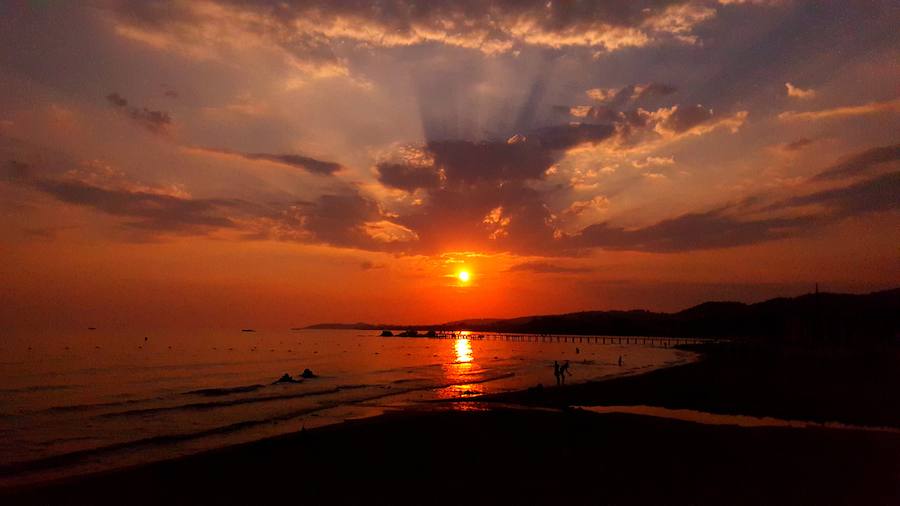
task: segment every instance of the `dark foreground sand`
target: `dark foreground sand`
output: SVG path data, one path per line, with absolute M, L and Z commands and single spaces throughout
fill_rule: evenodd
M 900 504 L 900 434 L 815 429 L 753 428 L 710 426 L 631 415 L 600 415 L 583 412 L 500 411 L 399 413 L 310 431 L 180 459 L 12 493 L 1 501 L 7 504 L 574 504 Z
M 491 402 L 456 405 L 440 404 L 427 411 L 409 411 L 307 431 L 171 461 L 15 490 L 0 491 L 0 504 L 552 504 L 556 505 L 621 504 L 900 505 L 900 433 L 829 429 L 757 428 L 706 425 L 636 415 L 591 413 L 557 408 L 573 404 L 643 404 L 802 419 L 839 420 L 851 423 L 898 426 L 895 356 L 863 356 L 848 370 L 848 356 L 810 356 L 709 352 L 703 361 L 635 377 L 529 393 L 508 394 L 487 399 L 544 406 L 541 410 L 512 410 Z M 474 405 L 496 409 L 477 411 L 455 411 L 450 408 Z
M 808 348 L 781 346 L 761 346 L 736 343 L 683 347 L 701 353 L 701 359 L 696 362 L 657 370 L 640 375 L 616 378 L 601 382 L 570 385 L 563 388 L 548 388 L 539 393 L 526 391 L 484 396 L 477 399 L 484 401 L 558 407 L 577 405 L 645 405 L 719 413 L 823 422 L 838 422 L 855 425 L 893 427 L 900 428 L 900 352 L 900 345 L 871 348 Z M 577 379 L 578 363 L 573 361 L 574 379 Z

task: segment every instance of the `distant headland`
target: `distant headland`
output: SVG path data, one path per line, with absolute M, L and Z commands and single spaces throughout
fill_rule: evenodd
M 812 293 L 792 298 L 777 298 L 753 304 L 734 302 L 706 302 L 675 313 L 654 312 L 643 310 L 613 311 L 590 311 L 553 315 L 538 315 L 504 319 L 466 319 L 438 324 L 422 325 L 415 324 L 325 323 L 310 325 L 305 329 L 342 329 L 375 330 L 392 329 L 449 331 L 466 330 L 489 332 L 661 336 L 757 338 L 805 341 L 823 340 L 840 342 L 848 340 L 889 341 L 900 339 L 900 288 L 865 294 Z

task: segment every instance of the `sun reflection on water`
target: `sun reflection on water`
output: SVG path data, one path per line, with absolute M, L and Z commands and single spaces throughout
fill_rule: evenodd
M 473 359 L 471 343 L 470 343 L 469 339 L 462 338 L 455 341 L 456 363 L 465 363 L 472 362 Z
M 456 339 L 453 345 L 454 361 L 444 365 L 444 378 L 449 385 L 437 391 L 438 398 L 455 398 L 483 393 L 482 388 L 479 382 L 466 383 L 473 379 L 477 379 L 478 373 L 474 361 L 473 349 L 470 340 L 462 336 L 469 334 L 460 333 L 460 338 Z M 471 377 L 474 373 L 475 378 Z

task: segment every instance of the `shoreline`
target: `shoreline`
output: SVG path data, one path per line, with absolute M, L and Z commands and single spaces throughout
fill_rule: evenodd
M 366 408 L 363 415 L 355 418 L 370 418 L 390 411 L 408 409 L 419 411 L 438 408 L 439 403 L 451 402 L 461 409 L 471 399 L 468 395 L 456 393 L 457 397 L 442 398 L 441 392 L 460 385 L 473 385 L 512 377 L 514 372 L 478 379 L 445 383 L 437 387 L 417 387 L 400 391 L 388 390 L 348 404 L 326 405 L 322 403 L 299 411 L 293 411 L 282 417 L 271 417 L 271 421 L 285 424 L 283 430 L 275 429 L 262 434 L 254 433 L 247 437 L 233 437 L 236 432 L 247 430 L 264 433 L 268 423 L 262 416 L 200 432 L 191 432 L 185 427 L 161 435 L 102 446 L 75 450 L 39 458 L 0 463 L 0 490 L 42 484 L 158 462 L 174 458 L 181 458 L 233 445 L 250 443 L 290 433 L 300 427 L 312 428 L 340 424 L 349 418 L 343 408 L 376 402 Z M 645 374 L 652 371 L 696 361 L 699 354 L 673 350 L 655 363 L 618 371 L 613 358 L 598 362 L 605 374 L 586 381 L 600 382 L 615 378 Z M 527 383 L 520 381 L 514 385 L 492 387 L 487 390 L 506 394 L 519 392 Z M 323 393 L 333 393 L 340 388 L 320 391 L 295 393 L 284 397 L 306 397 Z M 199 436 L 206 439 L 205 443 L 192 444 L 191 440 Z M 430 391 L 430 395 L 423 399 L 415 393 Z M 158 450 L 151 447 L 158 443 L 169 446 Z M 136 453 L 142 451 L 154 452 L 143 457 Z M 574 359 L 572 364 L 577 368 L 581 360 Z M 596 365 L 591 359 L 584 362 Z M 594 371 L 585 369 L 588 374 Z
M 714 425 L 641 414 L 611 413 L 598 414 L 569 406 L 598 406 L 611 399 L 626 400 L 621 406 L 637 406 L 668 395 L 668 409 L 705 409 L 711 413 L 726 413 L 728 407 L 708 392 L 693 391 L 693 396 L 672 396 L 672 392 L 689 388 L 728 367 L 739 376 L 747 372 L 733 369 L 737 362 L 719 349 L 703 351 L 688 363 L 593 382 L 426 403 L 408 408 L 390 409 L 379 415 L 204 451 L 167 460 L 1 489 L 0 498 L 7 497 L 11 504 L 114 504 L 128 482 L 133 487 L 161 487 L 182 490 L 185 504 L 258 502 L 253 494 L 289 498 L 295 481 L 322 486 L 323 502 L 351 504 L 372 499 L 342 488 L 343 484 L 360 482 L 376 488 L 376 482 L 401 479 L 410 472 L 424 485 L 439 486 L 459 467 L 490 474 L 499 472 L 487 463 L 521 446 L 534 450 L 505 461 L 505 479 L 522 491 L 531 486 L 532 475 L 559 451 L 569 462 L 561 473 L 538 479 L 542 487 L 567 483 L 571 473 L 583 480 L 600 480 L 607 487 L 639 488 L 664 484 L 654 492 L 642 491 L 636 496 L 611 494 L 608 501 L 623 504 L 671 503 L 714 504 L 792 504 L 809 502 L 844 504 L 890 504 L 900 491 L 900 434 L 824 427 L 741 427 L 729 424 Z M 606 461 L 612 454 L 620 465 L 655 468 L 656 479 L 649 484 L 642 475 L 632 476 Z M 507 502 L 518 497 L 516 490 L 499 493 L 483 482 L 477 487 L 484 498 Z M 520 497 L 524 502 L 553 503 L 548 487 Z M 724 385 L 736 406 L 746 401 L 727 377 Z M 797 419 L 811 422 L 817 413 L 803 402 L 793 411 L 807 414 Z M 436 475 L 417 475 L 419 467 L 409 465 L 428 460 Z M 224 478 L 231 491 L 223 496 L 209 489 Z M 771 398 L 766 416 L 773 416 L 784 405 Z M 173 498 L 150 494 L 145 503 L 173 502 Z M 799 473 L 802 479 L 787 484 L 778 473 Z M 731 469 L 741 468 L 746 481 L 735 482 Z M 813 491 L 814 483 L 824 479 L 835 485 Z M 598 465 L 607 477 L 582 474 Z M 269 491 L 249 490 L 245 487 L 264 482 Z M 289 478 L 289 471 L 297 465 L 306 473 Z M 742 489 L 744 482 L 756 482 L 757 492 Z M 416 504 L 414 496 L 388 502 Z M 471 462 L 458 462 L 457 451 L 470 456 Z M 596 447 L 583 448 L 582 439 L 595 440 Z M 688 477 L 679 469 L 688 465 L 696 471 Z M 845 403 L 832 410 L 853 414 Z M 579 497 L 581 492 L 566 489 L 566 496 Z M 871 413 L 863 411 L 854 417 L 863 420 Z M 761 405 L 749 404 L 748 416 Z M 201 475 L 182 474 L 199 468 Z M 378 463 L 371 463 L 372 455 L 380 455 Z M 512 445 L 500 452 L 495 445 Z M 271 481 L 280 475 L 286 482 Z M 884 379 L 874 374 L 869 381 Z M 716 479 L 729 487 L 711 483 Z M 755 356 L 747 364 L 758 364 Z M 740 490 L 744 498 L 732 495 Z
M 7 504 L 206 504 L 251 504 L 292 498 L 300 502 L 339 504 L 418 504 L 427 496 L 429 503 L 445 504 L 506 502 L 550 505 L 563 493 L 571 499 L 617 504 L 824 504 L 890 504 L 898 491 L 895 478 L 900 472 L 900 436 L 824 429 L 754 428 L 711 426 L 638 415 L 596 414 L 578 410 L 512 410 L 500 407 L 481 411 L 406 410 L 205 452 L 197 455 L 56 482 L 37 487 L 0 491 Z
M 635 375 L 623 376 L 597 382 L 576 383 L 560 388 L 554 387 L 485 395 L 470 399 L 477 402 L 515 404 L 563 408 L 570 406 L 644 405 L 672 409 L 686 409 L 719 414 L 777 418 L 781 419 L 878 427 L 900 427 L 900 392 L 886 386 L 900 384 L 900 347 L 807 350 L 802 348 L 774 347 L 732 343 L 689 346 L 683 348 L 700 354 L 696 360 Z

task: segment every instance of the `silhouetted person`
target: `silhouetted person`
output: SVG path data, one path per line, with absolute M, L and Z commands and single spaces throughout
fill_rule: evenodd
M 618 366 L 620 366 L 620 368 L 623 364 L 623 358 L 621 354 L 618 359 Z
M 560 367 L 560 376 L 561 382 L 564 386 L 565 382 L 565 375 L 571 375 L 571 372 L 569 370 L 570 364 L 568 360 L 566 360 Z
M 575 353 L 578 354 L 580 353 L 580 350 L 577 346 L 575 349 Z
M 556 379 L 556 383 L 558 387 L 561 383 L 561 370 L 558 361 L 554 361 L 554 375 Z

